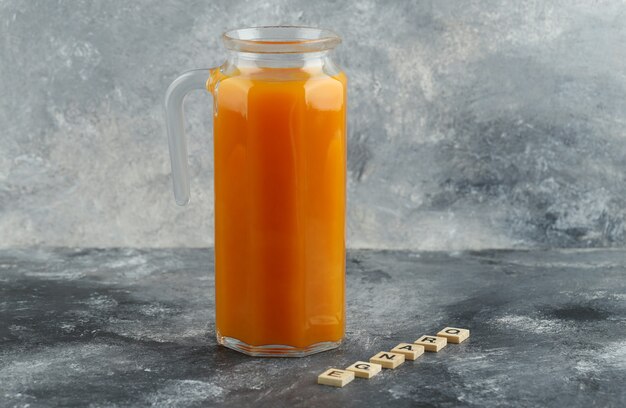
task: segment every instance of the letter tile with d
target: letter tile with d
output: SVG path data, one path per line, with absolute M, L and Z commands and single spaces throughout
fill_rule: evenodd
M 439 337 L 445 337 L 449 343 L 453 343 L 458 344 L 469 338 L 471 332 L 467 329 L 458 328 L 450 327 L 446 327 L 440 331 L 437 335 Z

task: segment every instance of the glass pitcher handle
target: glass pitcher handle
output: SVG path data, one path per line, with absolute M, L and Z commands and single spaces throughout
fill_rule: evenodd
M 185 96 L 191 91 L 197 89 L 203 89 L 207 90 L 207 83 L 210 79 L 213 69 L 199 69 L 186 72 L 181 75 L 173 81 L 166 91 L 165 100 L 165 109 L 172 174 L 175 199 L 177 204 L 183 206 L 189 202 L 190 193 L 189 178 L 187 141 L 184 133 L 183 104 Z

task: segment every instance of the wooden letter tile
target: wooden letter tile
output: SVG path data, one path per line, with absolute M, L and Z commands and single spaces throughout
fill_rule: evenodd
M 370 378 L 374 376 L 380 372 L 382 368 L 381 364 L 370 363 L 362 361 L 357 361 L 357 362 L 346 368 L 346 370 L 354 372 L 354 376 L 362 378 Z
M 394 347 L 391 351 L 395 353 L 399 353 L 404 355 L 406 360 L 415 360 L 424 353 L 424 346 L 415 344 L 407 343 L 401 343 Z
M 467 339 L 470 335 L 470 331 L 468 329 L 464 329 L 451 327 L 446 327 L 437 334 L 438 337 L 445 337 L 449 343 L 453 343 L 457 344 L 462 342 Z
M 375 356 L 371 357 L 369 361 L 372 363 L 380 364 L 383 368 L 387 368 L 394 369 L 405 361 L 405 358 L 403 354 L 396 353 L 392 352 L 384 352 L 384 351 L 376 354 Z
M 326 371 L 318 376 L 318 384 L 327 385 L 337 387 L 342 387 L 351 382 L 355 377 L 354 372 L 339 369 L 331 368 Z
M 437 352 L 447 345 L 447 339 L 444 337 L 439 337 L 427 335 L 422 336 L 414 342 L 415 344 L 422 345 L 426 351 Z

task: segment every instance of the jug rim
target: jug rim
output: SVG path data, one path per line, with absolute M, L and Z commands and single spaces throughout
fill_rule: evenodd
M 226 31 L 222 36 L 225 47 L 230 50 L 240 52 L 281 54 L 286 53 L 301 53 L 327 51 L 333 49 L 341 42 L 341 37 L 331 30 L 327 29 L 304 26 L 280 25 L 276 26 L 263 26 L 234 29 Z

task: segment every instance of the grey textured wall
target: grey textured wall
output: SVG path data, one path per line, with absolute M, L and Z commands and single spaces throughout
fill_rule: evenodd
M 181 71 L 220 64 L 224 54 L 218 36 L 228 28 L 281 23 L 321 26 L 336 29 L 345 39 L 336 56 L 350 77 L 349 144 L 349 244 L 354 247 L 383 247 L 429 249 L 553 246 L 624 246 L 626 209 L 626 3 L 622 1 L 312 1 L 9 1 L 0 1 L 0 246 L 34 245 L 131 246 L 202 246 L 212 244 L 212 153 L 210 95 L 196 92 L 187 99 L 192 175 L 192 202 L 186 209 L 174 206 L 161 104 L 165 87 Z

